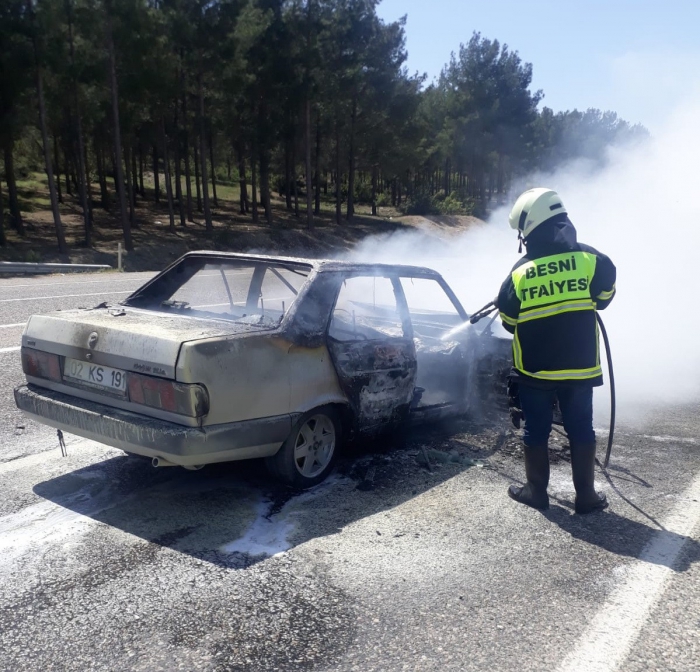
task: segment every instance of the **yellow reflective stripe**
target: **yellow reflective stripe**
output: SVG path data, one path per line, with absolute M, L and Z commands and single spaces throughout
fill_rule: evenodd
M 518 319 L 519 323 L 551 316 L 557 314 L 568 312 L 587 310 L 594 310 L 595 306 L 594 302 L 590 300 L 575 300 L 560 303 L 556 305 L 545 308 L 537 309 L 532 309 L 521 313 Z
M 516 365 L 516 368 L 531 377 L 539 379 L 548 380 L 586 379 L 598 377 L 603 374 L 600 366 L 589 369 L 575 370 L 528 372 Z
M 601 300 L 607 300 L 613 297 L 616 291 L 616 287 L 614 284 L 612 288 L 610 291 L 604 291 L 599 294 L 596 298 L 596 299 Z
M 500 317 L 502 321 L 503 322 L 511 326 L 516 326 L 518 322 L 517 318 L 512 318 L 502 312 L 499 312 Z
M 522 350 L 517 330 L 515 331 L 513 343 L 514 366 L 518 369 L 523 370 L 523 365 Z

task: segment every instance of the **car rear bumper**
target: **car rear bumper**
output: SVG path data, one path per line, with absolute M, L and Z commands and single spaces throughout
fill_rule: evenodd
M 298 417 L 294 414 L 195 428 L 180 425 L 144 416 L 29 384 L 18 387 L 14 390 L 16 405 L 27 415 L 43 424 L 132 453 L 153 457 L 159 457 L 178 465 L 189 466 L 218 462 L 265 457 L 275 454 L 290 432 Z

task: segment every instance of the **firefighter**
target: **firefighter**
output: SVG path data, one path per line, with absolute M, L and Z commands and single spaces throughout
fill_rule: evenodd
M 547 491 L 549 479 L 548 439 L 551 431 L 554 405 L 557 399 L 570 445 L 573 483 L 576 491 L 575 513 L 584 514 L 607 508 L 606 496 L 594 490 L 594 470 L 596 450 L 592 408 L 593 388 L 603 384 L 596 312 L 607 307 L 615 295 L 616 268 L 610 259 L 591 247 L 577 242 L 577 233 L 558 194 L 551 189 L 537 188 L 524 192 L 517 200 L 509 216 L 510 227 L 518 231 L 519 239 L 526 247 L 526 253 L 515 265 L 500 289 L 497 305 L 504 327 L 514 335 L 513 346 L 514 365 L 510 377 L 511 383 L 517 384 L 524 420 L 524 448 L 526 483 L 523 487 L 509 486 L 508 495 L 516 501 L 538 509 L 546 509 L 550 506 Z

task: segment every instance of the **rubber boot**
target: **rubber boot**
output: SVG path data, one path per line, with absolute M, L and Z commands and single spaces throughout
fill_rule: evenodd
M 550 471 L 548 449 L 547 445 L 539 446 L 524 446 L 526 484 L 522 487 L 511 485 L 508 489 L 508 495 L 516 501 L 536 509 L 545 510 L 549 508 L 549 498 L 547 493 Z
M 576 514 L 586 514 L 607 508 L 608 502 L 604 494 L 596 492 L 594 488 L 594 475 L 596 448 L 596 443 L 571 443 L 571 459 L 573 483 L 576 492 L 575 509 Z

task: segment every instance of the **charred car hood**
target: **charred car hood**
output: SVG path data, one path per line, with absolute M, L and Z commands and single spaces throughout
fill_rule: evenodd
M 22 338 L 23 346 L 116 368 L 174 379 L 178 356 L 183 342 L 259 331 L 250 325 L 216 320 L 206 320 L 122 307 L 83 309 L 57 312 L 45 315 L 32 316 L 28 322 Z

